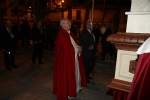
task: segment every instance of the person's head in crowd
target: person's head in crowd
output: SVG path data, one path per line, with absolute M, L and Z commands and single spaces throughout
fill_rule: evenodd
M 38 21 L 37 22 L 37 26 L 41 28 L 42 26 L 42 21 L 40 20 Z
M 71 23 L 69 19 L 65 18 L 61 20 L 60 19 L 60 24 L 61 28 L 67 30 L 67 31 L 71 29 Z
M 23 20 L 22 23 L 25 25 L 29 25 L 28 21 L 27 20 Z
M 94 26 L 94 28 L 99 28 L 99 24 L 97 22 Z
M 106 30 L 107 29 L 105 24 L 101 26 L 101 31 L 100 29 L 101 34 L 104 34 Z
M 7 20 L 5 23 L 5 27 L 8 28 L 10 28 L 12 25 L 10 20 Z
M 50 23 L 50 19 L 47 19 L 46 21 L 46 25 L 49 25 Z
M 86 24 L 86 29 L 91 30 L 92 28 L 91 22 L 89 21 L 87 21 Z
M 107 29 L 110 29 L 111 27 L 111 25 L 109 24 L 107 24 Z

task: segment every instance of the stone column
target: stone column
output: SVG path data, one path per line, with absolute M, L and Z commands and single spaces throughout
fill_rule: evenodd
M 128 19 L 126 32 L 130 32 L 143 33 L 150 33 L 150 0 L 134 0 L 130 1 L 132 2 L 131 7 L 131 11 L 129 12 L 124 13 L 127 15 L 128 15 Z
M 144 35 L 144 33 L 150 33 L 150 0 L 132 0 L 131 3 L 132 1 L 131 5 L 131 9 L 130 12 L 127 12 L 124 14 L 128 15 L 128 19 L 127 24 L 126 32 L 125 34 L 129 33 L 130 34 L 135 33 L 139 34 L 139 33 Z M 130 62 L 131 60 L 135 60 L 137 58 L 136 49 L 135 51 L 129 50 L 124 50 L 118 49 L 117 58 L 116 68 L 115 75 L 115 79 L 117 79 L 125 81 L 132 82 L 132 81 L 134 74 L 129 72 L 129 68 Z M 137 37 L 132 37 L 130 38 L 131 40 L 135 38 Z

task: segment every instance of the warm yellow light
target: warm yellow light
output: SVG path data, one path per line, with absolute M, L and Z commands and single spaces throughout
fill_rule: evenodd
M 62 0 L 62 3 L 64 3 L 64 0 Z
M 29 9 L 31 9 L 31 6 L 29 6 Z

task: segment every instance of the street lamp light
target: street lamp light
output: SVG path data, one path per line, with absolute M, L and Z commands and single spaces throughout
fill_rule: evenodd
M 62 4 L 61 2 L 63 8 L 64 6 L 64 0 L 62 0 Z

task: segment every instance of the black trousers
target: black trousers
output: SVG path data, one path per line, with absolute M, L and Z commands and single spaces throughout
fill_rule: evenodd
M 8 70 L 9 69 L 14 66 L 15 66 L 15 50 L 10 50 L 9 52 L 11 53 L 9 54 L 6 52 L 4 52 L 4 60 L 5 66 Z
M 21 45 L 24 46 L 24 37 L 22 36 L 20 37 L 21 41 Z
M 52 46 L 50 45 L 51 39 L 50 37 L 46 37 L 45 40 L 45 44 L 46 42 L 45 46 L 48 50 L 49 46 Z
M 26 43 L 26 47 L 29 47 L 30 43 L 30 40 L 29 36 L 22 36 L 21 39 L 21 45 L 24 46 L 24 41 Z
M 94 65 L 94 60 L 91 56 L 91 58 L 87 58 L 83 56 L 83 60 L 85 69 L 86 77 L 87 81 L 89 78 L 89 76 L 93 69 Z
M 105 60 L 106 54 L 106 43 L 102 43 L 102 60 Z
M 29 36 L 27 36 L 25 37 L 26 47 L 29 47 L 30 43 L 30 39 Z
M 34 49 L 32 58 L 32 62 L 33 60 L 35 62 L 37 55 L 38 57 L 38 61 L 39 63 L 42 62 L 42 58 L 43 50 L 43 43 L 38 43 L 34 45 Z
M 45 41 L 46 39 L 45 43 L 46 41 L 46 45 L 45 45 L 47 49 L 48 49 L 50 45 L 50 49 L 54 48 L 54 39 L 51 37 L 46 37 Z

